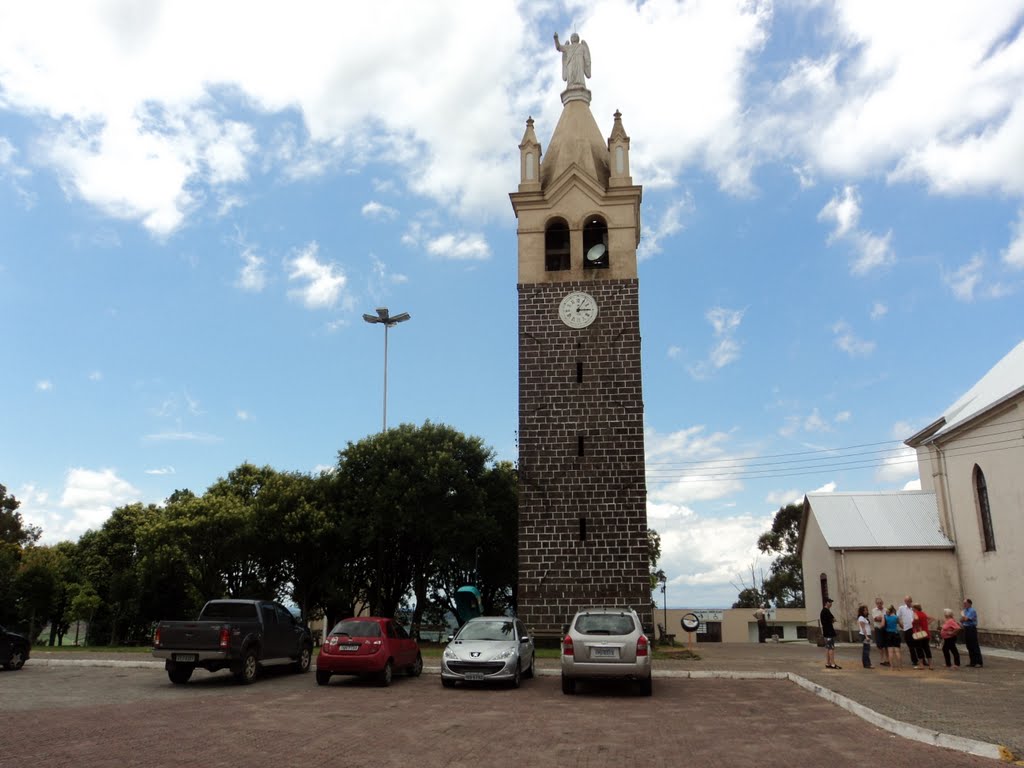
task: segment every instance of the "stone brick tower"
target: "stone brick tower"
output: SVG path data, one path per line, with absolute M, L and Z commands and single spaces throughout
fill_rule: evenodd
M 610 137 L 605 141 L 589 108 L 591 95 L 578 76 L 562 94 L 563 110 L 544 158 L 530 118 L 521 145 L 521 183 L 510 196 L 518 222 L 519 398 L 519 615 L 538 637 L 555 638 L 578 608 L 595 605 L 632 606 L 647 624 L 652 620 L 648 571 L 645 469 L 637 259 L 642 188 L 633 184 L 629 170 L 629 138 L 616 111 Z

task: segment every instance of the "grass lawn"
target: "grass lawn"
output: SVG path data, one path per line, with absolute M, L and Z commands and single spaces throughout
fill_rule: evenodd
M 31 650 L 31 655 L 38 655 L 48 653 L 75 652 L 89 653 L 148 654 L 152 652 L 152 647 L 148 645 L 140 646 L 119 646 L 97 645 L 91 646 L 66 644 L 62 646 L 34 645 Z

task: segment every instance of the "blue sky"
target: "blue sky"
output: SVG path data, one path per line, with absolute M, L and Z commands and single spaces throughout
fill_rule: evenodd
M 516 224 L 507 195 L 518 185 L 518 145 L 529 115 L 545 147 L 560 113 L 560 59 L 551 37 L 577 29 L 593 53 L 592 112 L 606 136 L 617 108 L 630 135 L 633 181 L 644 185 L 640 273 L 650 524 L 662 534 L 670 605 L 728 606 L 743 578 L 769 565 L 754 544 L 777 508 L 809 491 L 913 488 L 918 472 L 900 443 L 940 413 L 1022 339 L 1024 267 L 1024 2 L 883 2 L 487 2 L 391 3 L 365 5 L 229 2 L 9 4 L 0 10 L 0 395 L 0 478 L 48 542 L 77 537 L 122 503 L 161 502 L 176 488 L 201 491 L 243 461 L 308 472 L 334 464 L 339 449 L 380 429 L 384 334 L 360 318 L 380 305 L 413 317 L 390 333 L 388 422 L 443 422 L 484 439 L 501 459 L 516 459 Z

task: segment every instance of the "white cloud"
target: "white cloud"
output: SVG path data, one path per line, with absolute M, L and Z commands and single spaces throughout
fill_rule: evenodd
M 172 465 L 143 470 L 145 474 L 157 476 L 167 476 L 176 474 L 176 470 Z
M 883 458 L 883 463 L 875 472 L 876 479 L 880 482 L 892 483 L 910 477 L 918 476 L 918 467 L 915 450 L 909 447 L 901 447 L 893 454 Z
M 832 330 L 835 337 L 834 342 L 837 347 L 852 357 L 865 357 L 871 354 L 875 348 L 875 342 L 862 339 L 855 334 L 850 324 L 844 321 L 839 321 L 833 325 Z
M 1020 5 L 999 0 L 979 0 L 968 20 L 956 2 L 881 4 L 866 3 L 806 4 L 818 17 L 814 24 L 826 38 L 820 58 L 799 60 L 772 94 L 770 105 L 754 118 L 756 135 L 775 152 L 808 157 L 808 164 L 832 175 L 868 177 L 887 172 L 891 181 L 925 180 L 934 190 L 949 194 L 989 190 L 1019 195 L 1024 189 L 1024 109 L 1024 72 L 1020 65 L 1024 41 L 1018 33 Z
M 735 361 L 740 357 L 741 345 L 734 337 L 742 321 L 746 310 L 738 310 L 715 306 L 704 315 L 712 327 L 715 340 L 707 359 L 690 366 L 688 370 L 693 378 L 700 380 L 708 378 L 716 371 Z
M 834 422 L 839 423 L 845 423 L 849 422 L 852 417 L 851 411 L 845 410 L 837 413 L 834 417 Z
M 659 563 L 669 577 L 669 603 L 682 601 L 678 594 L 673 597 L 673 587 L 700 587 L 704 606 L 729 607 L 736 598 L 737 575 L 747 572 L 751 563 L 762 557 L 756 547 L 757 538 L 770 527 L 774 510 L 761 515 L 733 515 L 718 517 L 700 515 L 685 507 L 671 504 L 648 503 L 648 525 L 659 533 L 662 549 L 662 556 Z
M 765 503 L 770 505 L 779 507 L 794 504 L 802 503 L 804 492 L 796 489 L 781 491 L 773 491 L 767 494 L 765 498 Z
M 887 305 L 881 302 L 874 302 L 870 311 L 870 318 L 873 320 L 877 320 L 882 318 L 888 313 L 888 309 Z
M 119 477 L 113 469 L 90 470 L 83 468 L 71 468 L 66 474 L 64 487 L 59 506 L 71 513 L 71 519 L 65 519 L 59 534 L 61 538 L 77 537 L 89 529 L 98 529 L 106 520 L 114 508 L 138 501 L 140 494 L 131 484 Z
M 855 258 L 851 268 L 851 273 L 855 275 L 864 275 L 874 270 L 891 265 L 895 260 L 895 255 L 891 244 L 892 234 L 891 230 L 882 236 L 866 232 L 858 232 L 854 238 L 855 250 Z
M 261 292 L 266 284 L 265 259 L 255 254 L 251 248 L 246 248 L 242 255 L 243 265 L 240 271 L 237 284 L 241 289 L 250 292 Z
M 822 208 L 818 215 L 818 221 L 834 223 L 834 228 L 827 239 L 829 244 L 840 241 L 848 242 L 853 249 L 854 257 L 850 267 L 851 273 L 857 275 L 864 275 L 876 269 L 890 265 L 896 259 L 891 244 L 891 231 L 882 236 L 858 228 L 861 212 L 860 198 L 855 186 L 847 185 Z
M 367 218 L 383 221 L 389 221 L 393 220 L 397 217 L 398 213 L 397 209 L 371 200 L 364 205 L 361 210 L 362 215 Z
M 188 442 L 211 443 L 219 442 L 223 439 L 215 434 L 177 430 L 170 430 L 157 433 L 148 434 L 144 436 L 144 440 L 155 442 Z
M 805 432 L 824 432 L 831 431 L 831 427 L 826 420 L 822 418 L 818 408 L 814 408 L 811 414 L 808 415 L 803 424 L 803 428 Z
M 481 234 L 445 234 L 429 241 L 426 245 L 427 252 L 432 256 L 444 259 L 460 261 L 473 260 L 487 260 L 490 256 L 490 250 L 485 237 Z
M 1002 254 L 1002 260 L 1006 265 L 1015 269 L 1024 269 L 1024 207 L 1018 212 L 1018 218 L 1013 228 L 1010 242 Z
M 637 261 L 643 261 L 662 251 L 662 241 L 671 237 L 684 229 L 682 221 L 684 215 L 691 213 L 694 209 L 692 196 L 688 194 L 681 199 L 671 202 L 654 224 L 645 224 L 643 236 L 637 251 Z
M 44 392 L 48 392 L 53 390 L 54 386 L 53 382 L 48 379 L 37 380 L 35 387 L 37 391 Z
M 919 478 L 916 479 L 912 480 L 905 483 L 902 490 L 907 491 L 921 491 L 921 482 Z
M 97 370 L 95 370 L 90 372 L 87 376 L 88 380 L 94 382 L 98 382 L 103 380 L 103 373 Z
M 682 350 L 679 346 L 675 345 L 670 345 L 666 353 L 667 357 L 671 359 L 676 359 L 681 355 Z
M 835 227 L 833 231 L 829 236 L 829 242 L 839 239 L 854 231 L 859 220 L 861 210 L 859 197 L 856 187 L 848 185 L 824 206 L 818 215 L 818 220 L 834 223 Z
M 300 299 L 308 309 L 320 309 L 333 307 L 342 297 L 347 278 L 339 266 L 333 263 L 325 263 L 318 260 L 318 243 L 312 242 L 287 261 L 288 275 L 289 280 L 304 282 L 303 286 L 289 291 L 289 295 Z
M 243 422 L 251 420 L 251 414 L 247 411 L 239 408 L 236 412 L 236 419 Z
M 725 448 L 730 436 L 723 432 L 706 434 L 704 425 L 700 425 L 661 435 L 651 428 L 645 429 L 645 438 L 648 496 L 650 503 L 684 505 L 694 502 L 720 499 L 743 489 L 743 483 L 737 479 L 746 465 L 747 458 L 731 455 Z
M 972 302 L 977 298 L 997 299 L 1012 293 L 1012 287 L 1000 281 L 989 281 L 985 280 L 986 260 L 982 254 L 974 254 L 967 262 L 952 272 L 947 272 L 944 268 L 941 273 L 943 282 L 948 286 L 956 299 L 965 302 Z

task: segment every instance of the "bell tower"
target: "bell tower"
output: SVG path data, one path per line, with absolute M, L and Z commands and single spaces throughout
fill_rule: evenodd
M 604 139 L 590 110 L 591 93 L 583 80 L 590 75 L 590 51 L 576 35 L 564 46 L 554 39 L 563 56 L 563 109 L 544 156 L 530 117 L 520 146 L 521 181 L 510 197 L 518 222 L 519 435 L 519 616 L 540 637 L 556 638 L 578 608 L 600 605 L 635 608 L 646 625 L 651 619 L 647 532 L 637 248 L 639 241 L 642 188 L 633 184 L 629 169 L 629 140 L 617 111 L 609 138 Z

